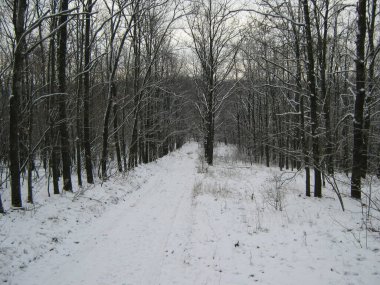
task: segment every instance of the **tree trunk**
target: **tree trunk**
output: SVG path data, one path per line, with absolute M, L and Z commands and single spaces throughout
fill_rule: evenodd
M 1 194 L 0 192 L 0 214 L 5 214 L 5 212 L 2 201 Z
M 133 90 L 134 102 L 133 123 L 132 133 L 131 140 L 129 148 L 128 168 L 131 169 L 137 166 L 138 160 L 138 135 L 139 115 L 139 111 L 141 98 L 140 85 L 140 35 L 139 16 L 136 11 L 133 18 L 134 24 L 133 35 L 132 39 L 133 43 L 133 54 L 134 58 L 133 75 Z M 137 12 L 139 7 L 138 4 L 135 8 Z
M 9 110 L 10 117 L 9 118 L 10 125 L 9 134 L 9 164 L 11 180 L 11 202 L 13 207 L 22 207 L 21 191 L 20 186 L 20 171 L 19 148 L 19 124 L 20 102 L 22 94 L 22 73 L 24 60 L 23 49 L 24 40 L 22 39 L 25 29 L 25 15 L 27 7 L 27 3 L 26 0 L 14 0 L 13 13 L 13 20 L 15 35 L 15 46 L 13 67 L 12 86 L 12 94 L 9 100 L 10 109 Z
M 123 125 L 121 131 L 121 151 L 123 159 L 123 163 L 124 171 L 128 170 L 127 169 L 127 154 L 126 150 L 125 135 L 125 125 L 124 123 L 126 119 L 125 112 L 125 107 L 123 107 L 122 112 L 122 119 Z
M 307 68 L 308 74 L 308 85 L 310 93 L 310 106 L 311 120 L 312 142 L 313 156 L 314 178 L 314 197 L 322 197 L 322 185 L 320 167 L 319 139 L 318 136 L 318 115 L 317 113 L 318 103 L 314 65 L 313 43 L 311 33 L 311 26 L 309 13 L 308 0 L 303 0 L 304 13 L 305 21 L 305 28 L 307 44 L 307 54 L 308 64 Z
M 107 178 L 107 171 L 108 151 L 108 138 L 109 128 L 108 124 L 112 106 L 112 100 L 111 91 L 109 90 L 109 96 L 107 105 L 106 110 L 104 115 L 103 124 L 102 143 L 101 164 L 101 176 L 102 180 L 108 179 Z
M 68 0 L 61 0 L 60 12 L 64 14 L 62 14 L 59 19 L 59 25 L 62 27 L 59 29 L 58 36 L 59 42 L 57 51 L 58 91 L 60 94 L 58 100 L 58 106 L 60 139 L 61 147 L 62 164 L 63 184 L 63 190 L 68 191 L 72 191 L 71 170 L 71 160 L 69 139 L 69 135 L 67 127 L 66 102 L 66 71 L 67 35 L 67 23 L 68 15 L 64 12 L 68 10 Z
M 57 141 L 56 137 L 57 133 L 55 124 L 56 118 L 55 109 L 56 101 L 54 97 L 48 97 L 48 120 L 50 129 L 47 135 L 49 145 L 50 149 L 49 170 L 52 174 L 53 182 L 53 190 L 54 194 L 59 194 L 59 172 L 58 168 L 59 158 L 59 151 L 57 145 Z M 53 95 L 56 91 L 56 36 L 53 35 L 50 39 L 49 46 L 48 78 L 49 86 L 49 93 Z M 57 22 L 55 18 L 51 20 L 50 32 L 53 32 L 56 28 Z M 56 13 L 56 0 L 51 0 L 51 9 L 52 13 Z
M 363 145 L 363 114 L 365 98 L 366 94 L 365 87 L 366 74 L 365 67 L 365 50 L 366 28 L 366 0 L 358 0 L 357 8 L 358 18 L 357 22 L 358 28 L 356 43 L 356 91 L 354 111 L 353 133 L 354 137 L 353 154 L 352 168 L 351 187 L 351 197 L 358 199 L 361 199 L 361 185 Z
M 294 49 L 296 60 L 296 83 L 297 89 L 296 99 L 298 104 L 297 111 L 299 114 L 298 120 L 299 124 L 299 130 L 297 130 L 299 137 L 299 142 L 301 146 L 305 170 L 305 192 L 306 196 L 310 196 L 310 173 L 308 148 L 307 133 L 305 123 L 304 100 L 304 96 L 302 87 L 301 82 L 301 56 L 300 33 L 299 28 L 292 22 L 292 29 L 294 37 Z M 298 14 L 298 19 L 294 16 L 291 6 L 289 10 L 294 21 L 300 21 L 301 13 Z M 302 1 L 299 1 L 300 6 Z
M 208 66 L 206 67 L 207 71 L 207 95 L 206 99 L 207 103 L 206 123 L 206 143 L 205 156 L 206 160 L 209 165 L 213 165 L 213 161 L 214 127 L 214 109 L 213 111 L 214 103 L 215 74 L 214 49 L 214 40 L 212 32 L 213 30 L 213 20 L 210 15 L 207 19 L 209 26 L 208 35 L 209 39 L 208 48 Z M 209 0 L 208 7 L 210 14 L 212 11 L 212 2 L 213 1 Z
M 31 96 L 30 95 L 29 102 L 29 113 L 28 118 L 29 116 L 28 137 L 28 193 L 27 202 L 33 204 L 33 189 L 32 174 L 34 166 L 34 156 L 32 143 L 33 125 L 33 104 Z
M 375 82 L 375 56 L 376 58 L 374 42 L 375 22 L 376 16 L 377 0 L 372 0 L 371 15 L 370 21 L 368 27 L 368 42 L 369 52 L 368 59 L 369 63 L 368 74 L 368 95 L 365 102 L 366 108 L 364 116 L 364 124 L 362 154 L 362 171 L 361 175 L 364 179 L 366 176 L 368 165 L 368 152 L 369 136 L 371 121 L 371 106 L 372 98 L 374 90 Z
M 333 150 L 331 134 L 330 111 L 330 93 L 327 87 L 327 80 L 326 76 L 327 70 L 327 40 L 329 9 L 329 0 L 325 0 L 325 12 L 323 16 L 323 35 L 321 35 L 319 24 L 319 7 L 316 7 L 315 1 L 313 1 L 315 7 L 314 9 L 316 16 L 316 20 L 318 35 L 318 54 L 319 62 L 320 84 L 321 96 L 324 102 L 323 107 L 325 123 L 325 131 L 326 135 L 325 148 L 326 159 L 327 173 L 332 175 L 334 171 L 333 162 Z
M 206 143 L 205 156 L 206 160 L 209 165 L 213 165 L 213 150 L 214 136 L 213 107 L 213 89 L 212 91 L 213 85 L 213 76 L 210 76 L 209 81 L 210 79 L 210 89 L 208 93 L 208 102 L 206 120 Z
M 138 104 L 135 99 L 135 106 L 136 110 L 134 112 L 134 121 L 132 130 L 132 134 L 131 141 L 129 149 L 128 166 L 129 169 L 131 169 L 138 165 L 137 164 L 138 158 L 137 160 L 138 150 L 138 113 L 137 108 L 139 104 Z
M 90 132 L 89 113 L 90 91 L 90 71 L 91 49 L 90 35 L 91 23 L 91 14 L 93 3 L 92 5 L 92 0 L 87 0 L 85 22 L 85 37 L 84 64 L 83 85 L 84 89 L 83 104 L 83 142 L 85 154 L 85 163 L 87 182 L 91 184 L 94 183 L 92 163 L 92 159 L 90 139 Z
M 119 139 L 118 128 L 117 104 L 115 102 L 113 105 L 113 111 L 114 121 L 113 119 L 114 142 L 117 159 L 118 171 L 121 172 L 123 171 L 121 155 Z M 116 87 L 114 83 L 113 90 L 113 96 L 116 97 Z
M 82 185 L 82 174 L 81 151 L 82 134 L 81 127 L 81 118 L 80 114 L 81 110 L 81 99 L 83 88 L 83 29 L 83 25 L 81 24 L 82 20 L 81 15 L 77 15 L 77 38 L 76 36 L 77 44 L 77 48 L 78 50 L 76 55 L 77 67 L 77 73 L 79 73 L 77 80 L 76 117 L 76 129 L 75 148 L 76 152 L 77 172 L 78 186 L 81 187 Z
M 114 41 L 117 34 L 118 28 L 119 30 L 120 18 L 112 18 L 110 22 L 110 41 L 108 46 L 108 50 L 107 69 L 108 73 L 107 104 L 106 110 L 104 115 L 103 126 L 102 143 L 101 166 L 102 174 L 101 172 L 101 177 L 104 181 L 107 177 L 108 146 L 109 130 L 109 119 L 113 108 L 115 117 L 113 122 L 115 130 L 115 137 L 114 135 L 119 171 L 122 171 L 120 148 L 118 140 L 117 127 L 117 121 L 115 101 L 116 97 L 116 85 L 115 80 L 116 72 L 122 49 L 131 26 L 131 22 L 129 22 L 127 29 L 122 36 L 122 37 L 118 46 L 114 45 Z M 114 11 L 114 7 L 112 5 L 112 15 Z

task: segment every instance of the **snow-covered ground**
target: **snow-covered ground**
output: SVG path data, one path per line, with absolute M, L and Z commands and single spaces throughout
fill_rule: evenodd
M 25 211 L 14 211 L 0 217 L 0 283 L 13 285 L 52 284 L 100 284 L 256 284 L 380 284 L 380 252 L 379 213 L 372 210 L 371 214 L 376 216 L 367 223 L 362 212 L 368 210 L 358 202 L 344 196 L 346 211 L 342 211 L 335 194 L 326 186 L 323 199 L 306 198 L 304 194 L 304 182 L 302 176 L 272 168 L 238 162 L 235 148 L 220 145 L 216 150 L 214 166 L 206 168 L 200 157 L 197 144 L 191 142 L 181 149 L 153 163 L 138 167 L 127 175 L 115 175 L 106 183 L 86 188 L 81 195 L 69 193 L 48 198 L 43 180 L 35 187 L 37 207 Z M 379 194 L 380 189 L 379 182 L 376 177 L 372 182 L 372 191 Z M 349 190 L 342 175 L 341 190 L 345 193 Z M 3 193 L 6 203 L 10 199 Z

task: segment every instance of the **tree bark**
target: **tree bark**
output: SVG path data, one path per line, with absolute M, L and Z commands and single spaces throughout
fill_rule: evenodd
M 206 160 L 209 165 L 213 165 L 213 154 L 214 132 L 214 125 L 213 104 L 213 95 L 214 97 L 213 90 L 213 76 L 210 76 L 209 80 L 210 88 L 209 86 L 208 97 L 207 95 L 208 100 L 206 120 L 206 145 L 205 154 Z M 211 66 L 210 69 L 212 68 Z
M 71 170 L 71 160 L 69 139 L 69 135 L 67 127 L 66 100 L 66 71 L 67 35 L 67 23 L 68 15 L 64 12 L 68 10 L 68 0 L 61 0 L 61 6 L 59 10 L 62 14 L 59 19 L 59 25 L 61 26 L 59 30 L 58 35 L 57 63 L 58 91 L 60 94 L 58 100 L 58 107 L 59 125 L 62 163 L 63 185 L 63 190 L 68 191 L 72 191 Z
M 22 39 L 25 29 L 25 15 L 27 7 L 27 3 L 26 0 L 14 0 L 13 11 L 13 20 L 15 35 L 15 44 L 12 83 L 12 94 L 9 100 L 10 107 L 9 112 L 10 116 L 9 120 L 10 124 L 9 135 L 9 164 L 11 180 L 11 204 L 15 207 L 22 207 L 21 191 L 20 186 L 20 170 L 19 147 L 19 122 L 20 102 L 22 94 L 22 74 L 24 59 L 23 51 L 24 47 L 24 40 Z
M 364 179 L 366 176 L 368 165 L 368 152 L 369 136 L 371 121 L 371 106 L 375 83 L 375 56 L 376 58 L 374 42 L 375 22 L 376 16 L 377 0 L 372 0 L 371 12 L 371 16 L 368 27 L 368 44 L 369 52 L 368 59 L 369 63 L 368 74 L 368 95 L 365 101 L 366 111 L 364 115 L 364 119 L 363 144 L 362 149 L 363 147 L 362 164 L 362 171 L 361 175 Z
M 5 214 L 5 212 L 2 201 L 1 194 L 0 192 L 0 214 Z
M 113 117 L 114 115 L 113 121 L 114 141 L 115 148 L 117 159 L 118 171 L 121 172 L 123 171 L 121 155 L 119 138 L 118 127 L 118 122 L 117 105 L 114 101 L 113 106 Z M 114 84 L 113 91 L 113 96 L 116 97 L 116 87 Z
M 29 102 L 29 111 L 28 118 L 29 116 L 28 129 L 28 193 L 27 202 L 33 204 L 33 187 L 32 174 L 34 167 L 34 156 L 32 143 L 33 127 L 33 105 L 32 98 L 30 95 Z
M 83 28 L 81 15 L 77 15 L 77 35 L 76 39 L 77 43 L 77 48 L 78 50 L 76 55 L 77 67 L 77 73 L 79 73 L 77 80 L 76 116 L 76 132 L 75 145 L 77 168 L 77 172 L 78 186 L 81 187 L 82 185 L 82 162 L 81 153 L 82 131 L 82 125 L 80 111 L 81 113 L 81 103 L 83 87 Z
M 49 168 L 52 173 L 53 183 L 53 194 L 60 194 L 59 189 L 59 171 L 58 167 L 59 161 L 59 150 L 57 146 L 57 139 L 56 137 L 57 133 L 55 124 L 56 118 L 55 109 L 56 101 L 54 97 L 49 97 L 48 102 L 48 117 L 49 125 L 50 129 L 48 134 L 48 138 L 50 146 L 50 151 Z M 49 59 L 48 70 L 49 92 L 50 94 L 54 94 L 56 91 L 56 36 L 53 35 L 50 40 L 49 45 Z M 51 21 L 50 32 L 53 32 L 56 28 L 57 21 L 54 17 Z M 55 13 L 57 8 L 56 5 L 56 0 L 51 0 L 51 9 L 52 13 Z
M 141 98 L 140 85 L 140 32 L 139 15 L 136 11 L 133 16 L 133 20 L 134 24 L 132 41 L 134 61 L 133 65 L 133 92 L 134 100 L 133 123 L 131 141 L 129 148 L 128 167 L 130 169 L 134 168 L 138 163 L 138 146 L 139 148 L 138 139 L 139 111 Z M 135 8 L 137 12 L 139 8 L 138 4 Z
M 325 12 L 323 16 L 322 29 L 323 27 L 323 34 L 321 34 L 319 23 L 319 13 L 320 8 L 316 4 L 315 0 L 313 0 L 314 5 L 314 9 L 316 20 L 318 39 L 318 55 L 319 63 L 320 85 L 321 96 L 323 100 L 323 108 L 325 123 L 325 131 L 326 135 L 325 148 L 326 159 L 327 173 L 332 175 L 334 171 L 333 160 L 333 148 L 331 134 L 330 109 L 330 93 L 327 87 L 327 80 L 326 76 L 327 70 L 327 40 L 329 9 L 329 0 L 325 0 L 324 6 Z
M 92 184 L 94 183 L 92 163 L 92 159 L 90 139 L 89 105 L 90 99 L 90 71 L 91 49 L 90 34 L 91 24 L 92 0 L 88 0 L 86 5 L 85 28 L 85 37 L 84 64 L 83 85 L 84 89 L 83 104 L 83 142 L 85 154 L 85 165 L 86 171 L 87 183 Z
M 108 124 L 111 111 L 112 107 L 112 97 L 110 93 L 109 95 L 108 102 L 104 116 L 103 123 L 102 143 L 101 164 L 101 176 L 102 180 L 108 179 L 107 178 L 107 171 L 108 151 L 108 138 L 109 128 Z
M 318 116 L 317 112 L 318 104 L 318 99 L 317 95 L 315 73 L 314 66 L 314 62 L 313 43 L 311 33 L 311 26 L 308 3 L 308 0 L 303 0 L 303 4 L 305 21 L 305 29 L 307 45 L 307 55 L 308 63 L 307 67 L 308 79 L 308 86 L 310 93 L 310 108 L 311 120 L 312 142 L 313 157 L 314 177 L 314 197 L 322 197 L 322 185 L 320 167 L 319 139 L 318 136 Z
M 366 94 L 365 87 L 366 74 L 365 65 L 365 50 L 366 28 L 366 0 L 358 0 L 357 5 L 357 12 L 358 16 L 357 25 L 358 31 L 356 41 L 356 91 L 354 111 L 353 133 L 354 137 L 353 152 L 352 165 L 351 188 L 351 197 L 358 199 L 361 199 L 361 184 L 362 166 L 363 144 L 363 113 Z

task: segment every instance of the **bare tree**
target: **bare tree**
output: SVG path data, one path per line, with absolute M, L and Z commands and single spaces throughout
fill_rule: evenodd
M 5 212 L 2 201 L 1 194 L 0 192 L 0 213 L 2 214 L 6 213 Z
M 320 164 L 320 157 L 318 131 L 318 113 L 317 115 L 318 102 L 317 104 L 318 96 L 316 86 L 315 72 L 314 67 L 314 59 L 313 42 L 311 32 L 311 24 L 308 4 L 308 0 L 303 0 L 303 4 L 305 23 L 306 42 L 307 56 L 308 62 L 307 66 L 308 80 L 308 86 L 310 93 L 310 107 L 311 119 L 312 141 L 313 156 L 314 176 L 314 197 L 322 197 L 322 186 Z
M 59 160 L 58 137 L 58 133 L 55 127 L 56 121 L 57 120 L 56 115 L 55 107 L 56 103 L 56 98 L 49 96 L 47 110 L 48 108 L 48 114 L 49 127 L 50 129 L 48 139 L 50 143 L 50 155 L 49 166 L 51 170 L 52 174 L 53 182 L 53 194 L 59 194 Z M 49 45 L 49 59 L 48 70 L 49 92 L 50 94 L 54 94 L 57 91 L 56 82 L 56 35 L 54 35 L 50 38 Z M 51 19 L 50 26 L 50 32 L 52 33 L 56 30 L 57 26 L 57 20 L 55 17 Z M 51 10 L 54 14 L 57 10 L 57 4 L 55 0 L 51 0 Z
M 87 183 L 93 184 L 94 182 L 92 164 L 92 158 L 90 140 L 90 127 L 89 120 L 90 112 L 89 108 L 90 98 L 90 67 L 92 43 L 90 41 L 91 19 L 91 14 L 93 6 L 92 0 L 87 0 L 85 11 L 86 12 L 85 19 L 85 30 L 84 53 L 84 64 L 83 87 L 84 91 L 83 100 L 83 142 L 85 154 L 85 164 L 87 179 Z
M 173 110 L 168 110 L 171 101 L 166 86 L 160 86 L 160 81 L 166 77 L 164 73 L 169 71 L 168 65 L 170 57 L 164 57 L 165 49 L 168 45 L 170 41 L 171 28 L 173 24 L 178 18 L 182 17 L 182 13 L 178 13 L 179 6 L 177 1 L 170 2 L 166 1 L 149 1 L 134 14 L 133 22 L 135 22 L 132 34 L 133 66 L 133 86 L 132 90 L 133 96 L 133 111 L 131 140 L 129 150 L 128 168 L 133 168 L 140 162 L 145 163 L 154 157 L 157 150 L 153 150 L 154 146 L 154 140 L 158 140 L 158 134 L 155 138 L 151 133 L 157 133 L 154 129 L 159 127 L 155 124 L 164 124 L 163 129 L 171 124 L 163 118 L 158 119 L 156 112 L 166 112 L 170 115 Z M 171 134 L 167 134 L 160 144 L 165 154 L 167 145 L 174 149 L 174 143 L 168 143 L 175 136 Z M 154 100 L 164 100 L 164 110 L 154 108 Z M 164 94 L 168 97 L 161 99 L 159 94 Z M 156 121 L 154 124 L 154 117 L 156 117 Z
M 353 153 L 352 160 L 351 194 L 352 198 L 361 199 L 361 183 L 363 152 L 363 131 L 364 127 L 363 122 L 363 116 L 366 93 L 366 80 L 365 51 L 366 29 L 367 28 L 366 21 L 367 20 L 366 13 L 367 0 L 358 0 L 357 5 L 357 26 L 356 51 L 356 57 L 355 61 L 356 67 L 356 92 L 355 96 L 354 119 L 353 123 L 354 131 Z
M 107 178 L 108 143 L 109 131 L 109 121 L 112 108 L 115 116 L 114 121 L 115 143 L 117 154 L 118 169 L 122 172 L 121 156 L 119 143 L 117 134 L 118 130 L 116 116 L 116 87 L 115 78 L 121 54 L 126 40 L 132 26 L 132 21 L 128 21 L 125 23 L 126 28 L 121 35 L 120 43 L 116 44 L 116 38 L 118 34 L 118 31 L 122 24 L 123 17 L 121 11 L 136 1 L 132 1 L 124 3 L 118 3 L 117 8 L 114 1 L 110 6 L 105 2 L 106 5 L 110 14 L 110 38 L 108 48 L 108 60 L 107 64 L 108 68 L 107 89 L 107 106 L 104 115 L 103 126 L 102 143 L 101 166 L 101 177 L 103 180 Z
M 206 160 L 209 165 L 213 165 L 213 156 L 215 125 L 215 119 L 217 114 L 221 109 L 223 103 L 230 93 L 224 94 L 221 91 L 223 82 L 229 74 L 234 65 L 234 59 L 237 53 L 237 46 L 233 44 L 238 35 L 239 31 L 236 27 L 237 23 L 232 23 L 231 2 L 230 0 L 215 1 L 209 0 L 200 1 L 192 3 L 192 13 L 187 19 L 194 50 L 200 66 L 200 73 L 196 75 L 199 79 L 198 89 L 199 88 L 200 101 L 196 104 L 202 119 L 203 125 L 204 145 L 205 156 Z
M 368 33 L 368 74 L 367 78 L 368 84 L 368 93 L 366 97 L 365 103 L 363 140 L 362 172 L 361 176 L 365 179 L 368 169 L 368 153 L 371 121 L 371 117 L 373 106 L 373 99 L 375 95 L 375 78 L 375 68 L 376 58 L 379 53 L 380 44 L 375 48 L 374 38 L 375 36 L 375 27 L 377 12 L 377 0 L 369 1 L 370 13 L 368 19 L 367 27 Z
M 19 122 L 20 102 L 22 94 L 22 84 L 23 79 L 22 74 L 24 66 L 25 38 L 24 31 L 25 33 L 25 15 L 27 7 L 27 0 L 14 0 L 13 7 L 13 20 L 15 36 L 15 40 L 13 65 L 12 94 L 9 101 L 10 105 L 10 117 L 9 121 L 10 125 L 9 150 L 12 198 L 12 205 L 16 207 L 21 207 L 22 205 L 20 183 L 20 172 L 19 149 Z
M 59 18 L 58 46 L 57 51 L 57 67 L 58 89 L 60 95 L 58 99 L 58 116 L 59 120 L 58 124 L 59 128 L 61 145 L 62 171 L 63 177 L 63 190 L 69 191 L 73 191 L 71 177 L 71 160 L 69 139 L 69 135 L 67 125 L 66 102 L 67 93 L 66 78 L 66 70 L 67 36 L 68 4 L 68 0 L 61 0 L 59 10 L 61 14 Z

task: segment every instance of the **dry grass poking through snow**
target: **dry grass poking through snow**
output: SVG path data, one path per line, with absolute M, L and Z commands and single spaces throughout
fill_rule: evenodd
M 214 183 L 208 182 L 196 181 L 193 188 L 193 197 L 196 197 L 200 195 L 204 195 L 207 194 L 217 198 L 225 198 L 233 193 L 229 190 L 228 184 L 221 184 L 217 182 L 212 182 Z
M 196 276 L 196 284 L 348 284 L 380 284 L 380 234 L 379 212 L 374 212 L 371 227 L 377 231 L 366 231 L 362 205 L 348 197 L 348 179 L 341 176 L 340 189 L 343 193 L 346 212 L 342 211 L 334 192 L 328 185 L 323 190 L 323 199 L 304 197 L 304 173 L 282 172 L 276 168 L 270 168 L 260 165 L 251 165 L 241 161 L 236 148 L 219 145 L 215 151 L 214 166 L 206 166 L 201 154 L 198 163 L 198 175 L 193 188 L 193 198 L 194 218 L 190 240 L 191 246 L 188 250 L 188 258 L 184 261 L 189 267 L 189 274 Z M 375 180 L 372 186 L 380 197 L 379 181 Z

